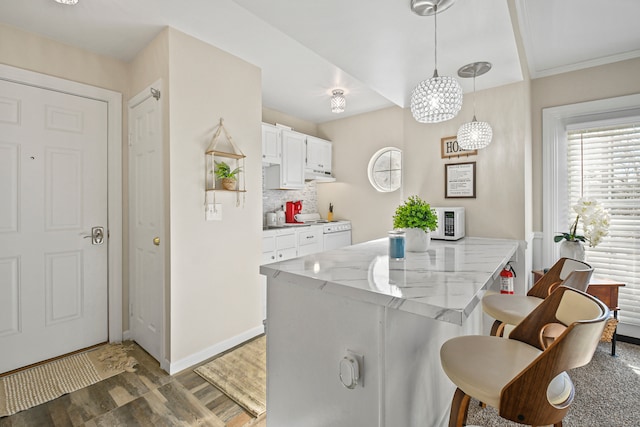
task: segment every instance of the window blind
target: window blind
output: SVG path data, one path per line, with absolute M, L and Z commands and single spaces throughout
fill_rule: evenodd
M 611 217 L 609 233 L 597 247 L 593 248 L 586 246 L 586 261 L 594 267 L 596 274 L 626 284 L 619 290 L 620 322 L 640 326 L 640 119 L 634 123 L 604 127 L 598 127 L 568 131 L 567 143 L 568 191 L 571 207 L 582 196 L 595 199 L 609 211 Z M 567 225 L 575 221 L 575 213 L 570 209 Z

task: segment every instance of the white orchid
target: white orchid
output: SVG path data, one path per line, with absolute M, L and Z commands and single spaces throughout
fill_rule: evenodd
M 596 247 L 608 233 L 610 222 L 610 217 L 608 211 L 603 208 L 597 201 L 587 198 L 580 198 L 576 204 L 572 208 L 577 215 L 575 220 L 571 225 L 569 233 L 560 233 L 554 237 L 554 242 L 560 242 L 561 240 L 589 242 L 590 247 Z M 582 218 L 583 235 L 577 235 L 577 228 L 580 218 Z

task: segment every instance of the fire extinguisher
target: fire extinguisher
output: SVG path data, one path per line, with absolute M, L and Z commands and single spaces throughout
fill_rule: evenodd
M 500 273 L 500 294 L 514 294 L 514 281 L 515 273 L 511 265 L 507 264 Z

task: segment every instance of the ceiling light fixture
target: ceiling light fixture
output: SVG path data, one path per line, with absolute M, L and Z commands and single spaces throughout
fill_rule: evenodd
M 331 111 L 337 114 L 341 113 L 345 111 L 346 104 L 346 100 L 344 96 L 344 91 L 340 89 L 335 89 L 332 91 L 331 104 Z
M 434 72 L 432 77 L 419 83 L 413 91 L 411 96 L 410 105 L 411 111 L 415 120 L 421 123 L 438 123 L 454 118 L 462 108 L 462 88 L 454 77 L 446 76 L 442 77 L 438 75 L 437 68 L 437 15 L 450 7 L 456 0 L 412 0 L 411 7 L 413 12 L 421 16 L 434 15 L 435 31 L 435 63 Z
M 78 3 L 78 0 L 54 0 L 58 3 L 68 5 L 74 5 Z
M 490 62 L 475 62 L 461 67 L 458 71 L 458 75 L 463 78 L 473 78 L 473 117 L 472 121 L 464 124 L 459 128 L 457 135 L 458 144 L 462 149 L 469 150 L 474 150 L 487 147 L 492 142 L 492 127 L 486 122 L 481 122 L 477 121 L 475 113 L 475 78 L 488 72 L 492 66 Z

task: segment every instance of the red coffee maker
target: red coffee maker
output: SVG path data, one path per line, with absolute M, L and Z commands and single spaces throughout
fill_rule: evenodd
M 295 219 L 295 215 L 301 213 L 302 205 L 301 201 L 289 202 L 289 200 L 286 204 L 285 217 L 287 223 L 300 223 Z

